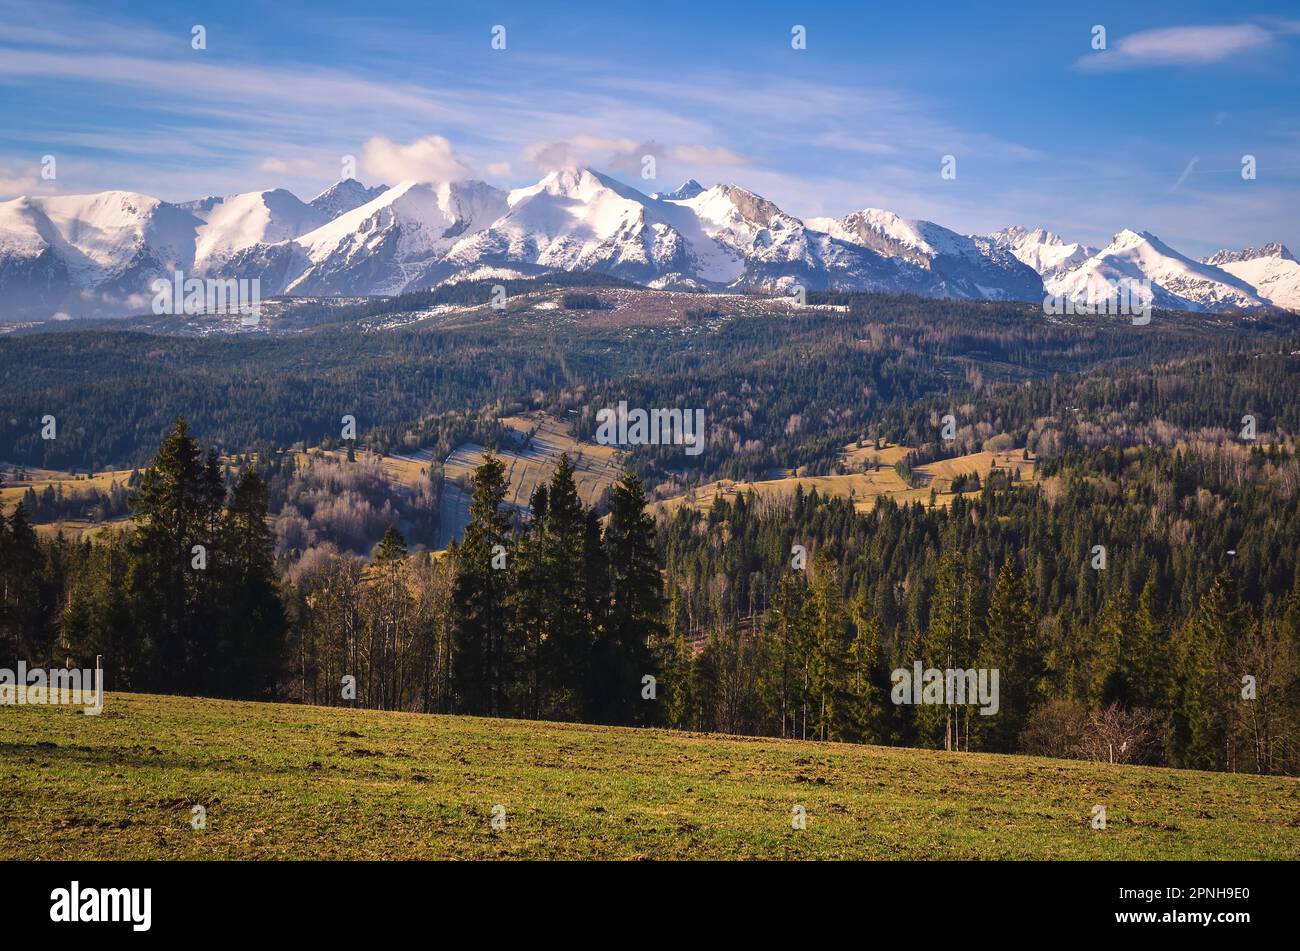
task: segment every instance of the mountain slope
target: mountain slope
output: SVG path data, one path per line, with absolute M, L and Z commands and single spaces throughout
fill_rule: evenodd
M 462 859 L 729 860 L 742 859 L 1293 859 L 1300 847 L 1300 828 L 1295 823 L 1296 779 L 1016 756 L 792 740 L 762 741 L 723 734 L 108 692 L 105 717 L 63 716 L 37 706 L 14 706 L 0 718 L 0 742 L 8 749 L 6 794 L 15 807 L 0 812 L 0 836 L 7 859 L 38 860 L 74 853 L 85 859 Z M 175 834 L 190 811 L 170 804 L 197 779 L 220 796 L 221 818 L 201 834 Z M 1093 834 L 1086 822 L 1102 788 L 1113 831 Z M 490 835 L 489 811 L 499 789 L 509 817 L 508 831 Z M 806 806 L 807 830 L 790 832 L 791 808 Z M 103 783 L 100 763 L 112 763 L 121 780 Z M 114 826 L 113 835 L 86 835 L 90 823 Z M 343 789 L 323 810 L 322 789 Z
M 714 186 L 689 198 L 670 202 L 690 211 L 705 236 L 721 249 L 714 257 L 735 259 L 740 269 L 727 286 L 784 288 L 797 283 L 808 289 L 878 289 L 886 287 L 891 276 L 887 265 L 876 256 L 812 228 L 760 196 L 734 184 Z
M 1206 265 L 1213 265 L 1249 284 L 1260 297 L 1279 307 L 1300 311 L 1300 264 L 1286 247 L 1278 243 L 1269 243 L 1258 249 L 1250 248 L 1239 251 L 1221 251 L 1203 261 Z
M 193 261 L 196 235 L 204 223 L 191 212 L 149 196 L 125 191 L 112 191 L 89 195 L 22 198 L 0 204 L 0 289 L 6 309 L 74 307 L 87 314 L 114 313 L 146 301 L 149 283 L 157 276 L 171 274 L 176 268 L 189 269 Z
M 329 220 L 335 218 L 375 199 L 389 188 L 385 184 L 368 188 L 355 179 L 350 178 L 337 182 L 310 200 L 308 204 L 324 213 Z
M 1042 228 L 1030 230 L 1016 225 L 990 234 L 987 238 L 996 246 L 1008 250 L 1020 261 L 1030 267 L 1046 280 L 1056 277 L 1080 265 L 1098 250 L 1078 243 L 1066 243 L 1059 235 Z
M 692 255 L 692 240 L 680 230 L 699 231 L 690 214 L 665 202 L 659 202 L 612 179 L 588 169 L 568 169 L 551 172 L 537 184 L 508 193 L 505 212 L 487 228 L 459 240 L 429 277 L 446 277 L 459 270 L 485 267 L 506 268 L 525 275 L 550 269 L 595 270 L 647 284 L 665 275 L 686 274 L 702 269 L 706 281 L 733 277 L 740 272 L 739 261 L 726 264 L 701 260 Z
M 692 178 L 671 191 L 662 193 L 658 192 L 652 193 L 652 197 L 658 200 L 667 200 L 671 201 L 688 200 L 697 196 L 706 190 L 698 181 Z
M 1224 252 L 1207 262 L 1193 261 L 1146 232 L 1123 231 L 1101 251 L 1069 242 L 1043 229 L 1007 228 L 987 236 L 961 235 L 932 221 L 908 219 L 887 210 L 868 208 L 837 218 L 800 219 L 737 183 L 705 187 L 692 178 L 671 191 L 649 195 L 589 168 L 564 168 L 508 193 L 482 182 L 412 182 L 368 188 L 352 178 L 337 182 L 307 203 L 282 188 L 173 204 L 127 191 L 0 202 L 0 317 L 48 317 L 61 310 L 87 316 L 139 313 L 148 304 L 150 280 L 178 269 L 201 276 L 261 280 L 261 295 L 385 295 L 476 277 L 526 276 L 553 270 L 600 272 L 662 289 L 788 291 L 792 289 L 884 292 L 982 300 L 1041 300 L 1045 291 L 1083 301 L 1121 279 L 1152 281 L 1156 305 L 1197 311 L 1297 305 L 1300 266 L 1280 245 L 1248 252 Z
M 424 274 L 463 236 L 486 228 L 505 211 L 505 196 L 500 190 L 479 181 L 436 184 L 405 182 L 387 190 L 369 202 L 290 242 L 289 250 L 304 268 L 284 284 L 287 292 L 305 294 L 392 294 L 424 283 Z
M 812 223 L 826 229 L 827 233 L 870 250 L 897 263 L 896 281 L 901 289 L 929 296 L 1000 300 L 1035 300 L 1042 296 L 1042 281 L 1034 270 L 1021 262 L 1007 249 L 988 239 L 962 235 L 929 221 L 905 219 L 893 212 L 870 208 L 855 212 L 839 219 L 815 219 Z
M 330 219 L 326 212 L 304 202 L 282 188 L 233 196 L 217 203 L 205 214 L 205 223 L 199 230 L 194 252 L 196 272 L 217 271 L 236 252 L 260 243 L 273 243 L 293 238 L 324 225 Z
M 1268 305 L 1245 281 L 1217 267 L 1195 261 L 1174 250 L 1150 233 L 1125 230 L 1116 235 L 1110 244 L 1076 267 L 1046 282 L 1048 293 L 1079 302 L 1101 299 L 1114 293 L 1114 288 L 1122 281 L 1151 281 L 1154 306 L 1195 311 L 1258 309 Z

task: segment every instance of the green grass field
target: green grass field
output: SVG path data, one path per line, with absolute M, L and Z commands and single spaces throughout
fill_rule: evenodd
M 560 858 L 641 859 L 746 858 L 995 859 L 1300 858 L 1300 780 L 1087 764 L 1077 762 L 556 724 L 109 693 L 102 717 L 89 717 L 72 708 L 0 706 L 0 859 L 185 859 Z M 1107 829 L 1093 830 L 1089 822 L 1095 803 L 1107 806 Z M 207 828 L 191 828 L 192 806 L 207 808 Z M 790 828 L 795 805 L 806 808 L 806 829 Z M 505 806 L 506 828 L 492 830 L 492 810 Z

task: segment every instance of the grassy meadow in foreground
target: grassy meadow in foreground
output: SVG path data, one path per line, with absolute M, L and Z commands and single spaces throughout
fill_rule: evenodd
M 1037 759 L 534 722 L 109 693 L 100 718 L 69 708 L 0 706 L 0 859 L 196 859 L 553 858 L 642 859 L 728 858 L 1001 859 L 1300 858 L 1300 780 Z M 1093 830 L 1089 822 L 1095 803 L 1107 807 L 1107 829 Z M 193 806 L 207 809 L 206 829 L 191 828 Z M 493 806 L 505 806 L 506 829 L 492 830 Z M 790 828 L 795 805 L 806 808 L 806 829 Z

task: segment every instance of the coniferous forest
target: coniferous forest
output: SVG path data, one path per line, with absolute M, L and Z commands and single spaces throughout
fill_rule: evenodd
M 1300 858 L 1300 22 L 1296 2 L 1090 3 L 1069 16 L 1046 4 L 558 4 L 0 2 L 0 865 L 6 922 L 25 930 L 322 935 L 332 943 L 386 911 L 487 908 L 530 923 L 556 907 L 546 889 L 486 889 L 477 868 L 431 888 L 423 864 L 563 863 L 559 875 L 662 876 L 679 894 L 724 899 L 728 934 L 761 919 L 744 902 L 774 892 L 772 863 L 801 862 L 797 895 L 817 891 L 806 871 L 879 862 L 870 932 L 1043 935 L 1150 927 L 1229 935 L 1288 916 L 1275 873 Z M 732 874 L 719 890 L 717 863 L 762 863 L 757 888 Z M 1121 133 L 1082 136 L 1080 118 L 1102 115 Z M 671 934 L 673 912 L 659 902 L 646 923 Z M 961 881 L 938 897 L 933 862 Z
M 1297 342 L 1286 318 L 1210 327 L 1173 316 L 1161 336 L 1097 324 L 1050 326 L 1014 307 L 851 297 L 848 313 L 750 324 L 714 319 L 675 340 L 646 340 L 636 367 L 608 354 L 612 330 L 521 330 L 569 354 L 563 369 L 522 361 L 482 376 L 452 343 L 457 338 L 481 358 L 496 340 L 492 327 L 400 331 L 416 361 L 447 355 L 418 393 L 457 378 L 424 416 L 392 404 L 352 442 L 321 439 L 349 453 L 315 483 L 283 460 L 284 441 L 323 428 L 310 405 L 346 377 L 346 390 L 379 373 L 389 341 L 367 338 L 366 349 L 329 367 L 336 328 L 246 346 L 239 373 L 275 372 L 302 359 L 311 369 L 275 379 L 276 388 L 305 387 L 270 431 L 261 424 L 256 401 L 220 402 L 234 378 L 186 375 L 198 352 L 235 344 L 185 342 L 175 356 L 132 377 L 119 358 L 146 351 L 146 335 L 83 331 L 11 338 L 0 349 L 10 373 L 34 381 L 3 428 L 11 465 L 135 465 L 130 480 L 90 499 L 112 530 L 79 540 L 33 526 L 67 514 L 73 501 L 29 491 L 0 519 L 0 656 L 54 667 L 103 659 L 111 689 L 645 726 L 848 742 L 1046 755 L 1260 773 L 1300 773 L 1300 488 Z M 311 528 L 329 501 L 381 484 L 353 449 L 429 448 L 435 462 L 464 440 L 500 445 L 498 417 L 527 408 L 569 417 L 576 438 L 591 439 L 592 409 L 624 398 L 636 405 L 705 407 L 709 446 L 697 460 L 660 445 L 627 452 L 622 477 L 594 504 L 584 503 L 567 456 L 521 507 L 510 503 L 505 468 L 490 452 L 469 481 L 469 523 L 447 550 L 428 550 L 438 515 L 437 465 L 425 495 L 371 506 L 341 544 L 312 544 Z M 655 498 L 717 478 L 755 478 L 779 463 L 808 475 L 844 471 L 837 448 L 852 442 L 912 446 L 899 471 L 995 445 L 1034 458 L 1037 479 L 960 477 L 952 504 L 884 499 L 871 508 L 802 488 L 780 501 L 744 492 L 654 515 Z M 921 668 L 997 669 L 1001 688 L 996 716 L 970 702 L 898 703 L 894 671 Z M 154 419 L 206 389 L 201 430 L 178 418 L 155 440 L 151 422 L 128 430 L 106 407 L 87 408 L 97 379 L 114 390 L 133 386 Z M 62 397 L 86 416 L 62 445 L 24 435 L 27 417 Z M 35 385 L 41 360 L 78 380 L 59 390 Z M 292 504 L 298 541 L 286 552 L 272 529 Z M 951 410 L 958 431 L 941 439 L 936 420 Z M 1260 431 L 1242 439 L 1237 420 L 1249 412 Z M 92 334 L 94 347 L 68 349 L 79 333 Z

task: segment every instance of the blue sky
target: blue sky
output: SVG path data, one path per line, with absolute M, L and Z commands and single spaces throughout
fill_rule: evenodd
M 799 216 L 834 215 L 873 205 L 975 234 L 1013 223 L 1046 226 L 1070 239 L 1103 245 L 1120 228 L 1148 229 L 1189 254 L 1280 239 L 1300 251 L 1300 13 L 1296 4 L 1116 3 L 1026 4 L 735 4 L 634 4 L 196 3 L 0 1 L 0 196 L 126 188 L 176 200 L 283 185 L 308 198 L 339 177 L 344 155 L 355 155 L 360 179 L 392 182 L 402 177 L 473 176 L 507 187 L 530 183 L 559 162 L 583 162 L 651 192 L 688 178 L 741 183 Z M 657 180 L 641 180 L 641 155 L 656 155 Z M 1242 155 L 1256 156 L 1258 178 L 1241 179 Z M 57 179 L 39 178 L 44 154 L 57 158 Z M 807 49 L 791 49 L 793 25 L 806 26 Z M 195 23 L 206 28 L 206 50 L 190 48 Z M 506 50 L 491 49 L 491 29 L 506 27 Z M 956 179 L 939 175 L 944 155 L 956 156 Z M 1107 50 L 1091 49 L 1095 25 L 1105 26 Z

